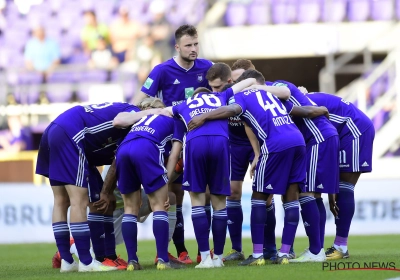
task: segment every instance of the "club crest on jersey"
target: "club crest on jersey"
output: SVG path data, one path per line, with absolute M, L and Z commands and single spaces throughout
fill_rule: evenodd
M 203 74 L 201 73 L 202 74 L 197 74 L 197 80 L 198 82 L 202 82 L 203 80 Z

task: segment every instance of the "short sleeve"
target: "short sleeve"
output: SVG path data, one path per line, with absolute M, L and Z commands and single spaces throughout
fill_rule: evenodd
M 174 131 L 172 139 L 172 141 L 179 141 L 183 143 L 183 139 L 186 131 L 186 127 L 183 121 L 177 118 L 174 118 Z
M 287 101 L 281 101 L 284 106 L 285 107 L 288 114 L 290 114 L 293 109 L 294 105 L 291 101 L 285 100 Z
M 234 95 L 232 88 L 228 88 L 228 89 L 221 93 L 221 94 L 225 96 L 225 100 L 226 100 L 228 104 L 229 102 L 229 101 Z
M 159 91 L 162 74 L 161 67 L 156 66 L 150 73 L 148 77 L 144 83 L 141 89 L 142 92 L 152 97 L 155 97 Z
M 140 109 L 136 106 L 132 105 L 128 107 L 124 110 L 124 112 L 128 112 L 133 113 L 140 112 Z
M 238 114 L 239 116 L 243 114 L 246 110 L 246 104 L 245 102 L 243 93 L 238 93 L 230 98 L 228 104 L 230 105 L 235 104 L 240 106 L 242 110 L 243 111 L 239 114 Z
M 184 104 L 182 103 L 179 104 L 174 106 L 172 106 L 172 112 L 173 116 L 178 117 L 179 117 L 180 113 L 180 110 L 181 104 Z

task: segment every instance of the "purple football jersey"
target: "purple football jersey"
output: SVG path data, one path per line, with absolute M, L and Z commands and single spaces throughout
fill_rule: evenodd
M 291 119 L 283 105 L 277 97 L 268 92 L 254 89 L 238 93 L 229 101 L 230 105 L 234 103 L 242 107 L 241 117 L 252 129 L 256 135 L 261 145 L 263 146 L 260 151 L 264 154 L 281 151 L 292 147 L 305 145 L 303 137 Z
M 218 93 L 200 93 L 193 97 L 188 98 L 185 102 L 178 105 L 172 107 L 172 109 L 174 116 L 179 117 L 185 122 L 186 127 L 190 120 L 194 117 L 214 110 L 221 106 L 226 105 L 228 100 L 233 96 L 233 92 L 231 88 L 226 90 L 226 91 Z M 211 135 L 216 135 L 223 136 L 229 139 L 228 128 L 228 123 L 226 119 L 221 120 L 216 120 L 208 122 L 205 122 L 202 126 L 190 131 L 186 134 L 186 142 L 198 136 Z
M 114 153 L 118 141 L 126 136 L 128 129 L 118 129 L 113 127 L 112 123 L 117 114 L 121 112 L 141 111 L 137 107 L 128 103 L 111 103 L 107 103 L 79 106 L 73 107 L 60 115 L 52 122 L 64 128 L 69 137 L 77 144 L 83 141 L 85 149 L 84 153 L 89 163 L 96 166 L 111 164 L 114 157 Z
M 193 95 L 194 90 L 199 87 L 205 87 L 210 88 L 206 79 L 206 73 L 213 64 L 211 61 L 203 59 L 196 59 L 193 66 L 189 69 L 185 69 L 178 65 L 173 57 L 165 62 L 158 65 L 152 70 L 142 87 L 141 91 L 146 94 L 153 97 L 158 97 L 163 100 L 166 106 L 173 106 L 182 102 Z
M 331 94 L 323 93 L 311 93 L 306 96 L 319 106 L 324 106 L 328 109 L 330 117 L 330 121 L 337 130 L 340 136 L 351 135 L 355 138 L 358 138 L 364 132 L 370 128 L 374 124 L 372 122 L 364 113 L 351 103 L 339 97 L 335 96 Z
M 303 135 L 306 142 L 315 141 L 316 143 L 320 143 L 324 141 L 331 136 L 338 135 L 337 131 L 325 116 L 322 116 L 311 119 L 305 118 L 293 118 L 293 120 Z M 293 84 L 286 81 L 281 80 L 277 80 L 271 85 L 276 86 L 284 86 L 288 87 L 291 93 L 289 100 L 291 102 L 285 102 L 284 104 L 288 112 L 290 112 L 289 108 L 293 107 L 290 103 L 296 106 L 315 106 L 317 105 L 308 98 Z

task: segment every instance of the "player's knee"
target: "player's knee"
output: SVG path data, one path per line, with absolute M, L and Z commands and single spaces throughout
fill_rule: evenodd
M 69 209 L 68 208 L 70 205 L 70 201 L 68 196 L 56 196 L 54 200 L 54 207 L 65 209 Z
M 211 195 L 212 205 L 214 211 L 217 211 L 226 208 L 226 196 L 220 195 Z

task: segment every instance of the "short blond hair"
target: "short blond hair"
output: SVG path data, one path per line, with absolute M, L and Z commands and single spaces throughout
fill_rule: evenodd
M 148 97 L 144 99 L 140 102 L 140 103 L 138 107 L 142 110 L 148 109 L 151 108 L 164 108 L 166 107 L 162 100 L 159 98 L 152 97 Z
M 207 88 L 203 87 L 200 87 L 198 88 L 194 91 L 193 96 L 194 96 L 200 93 L 211 93 L 212 91 Z

